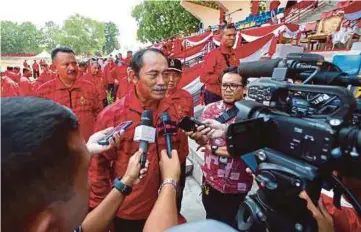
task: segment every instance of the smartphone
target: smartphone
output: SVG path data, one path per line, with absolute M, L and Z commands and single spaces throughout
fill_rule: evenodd
M 204 125 L 204 124 L 192 117 L 184 116 L 177 125 L 180 128 L 187 132 L 196 131 L 196 126 Z
M 103 145 L 109 145 L 109 140 L 113 134 L 118 132 L 122 130 L 125 130 L 130 127 L 130 125 L 134 122 L 132 121 L 123 121 L 125 122 L 121 122 L 118 126 L 114 128 L 103 138 L 98 141 L 98 144 Z

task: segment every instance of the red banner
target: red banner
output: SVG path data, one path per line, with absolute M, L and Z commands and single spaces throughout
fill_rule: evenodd
M 241 33 L 249 36 L 263 36 L 268 34 L 272 32 L 278 28 L 284 25 L 285 26 L 291 31 L 295 32 L 296 31 L 299 29 L 299 25 L 295 24 L 275 24 L 277 25 L 273 25 L 262 27 L 260 27 L 243 30 L 240 31 Z
M 199 45 L 192 47 L 181 52 L 173 55 L 175 59 L 176 58 L 181 59 L 186 59 L 186 58 L 201 52 L 207 45 L 208 41 L 205 42 Z
M 193 81 L 198 77 L 200 76 L 201 66 L 202 68 L 202 63 L 201 63 L 189 68 L 188 68 L 183 72 L 182 77 L 179 83 L 179 87 L 182 88 L 187 85 Z
M 185 39 L 191 41 L 189 42 L 194 42 L 194 43 L 202 40 L 208 36 L 208 35 L 212 33 L 213 32 L 206 32 L 204 33 L 203 33 L 199 35 L 194 36 L 185 38 Z
M 259 50 L 261 48 L 266 45 L 269 41 L 273 39 L 274 35 L 275 34 L 270 34 L 254 41 L 243 45 L 235 49 L 235 52 L 238 59 L 241 59 L 249 56 L 253 54 Z

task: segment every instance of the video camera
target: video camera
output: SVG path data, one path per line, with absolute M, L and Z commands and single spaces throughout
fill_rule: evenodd
M 239 68 L 239 73 L 244 77 L 261 77 L 271 74 L 272 78 L 260 78 L 248 84 L 248 98 L 253 100 L 245 100 L 235 103 L 238 110 L 236 122 L 228 127 L 227 136 L 227 144 L 228 152 L 233 156 L 240 156 L 250 167 L 254 162 L 258 163 L 257 169 L 252 170 L 256 173 L 256 180 L 260 187 L 256 194 L 247 197 L 240 209 L 238 226 L 241 231 L 311 231 L 317 231 L 317 224 L 308 210 L 304 201 L 297 196 L 305 189 L 315 204 L 320 196 L 321 188 L 332 188 L 335 194 L 334 199 L 335 206 L 340 207 L 340 198 L 343 193 L 348 197 L 357 213 L 361 216 L 361 205 L 339 179 L 331 173 L 336 170 L 344 176 L 361 178 L 361 131 L 354 121 L 354 116 L 356 108 L 356 101 L 350 91 L 343 87 L 333 86 L 287 83 L 288 78 L 295 79 L 304 77 L 304 83 L 324 82 L 320 77 L 320 66 L 289 58 L 266 61 L 243 63 Z M 344 85 L 361 85 L 361 79 L 338 75 L 332 82 Z M 311 99 L 315 100 L 323 96 L 321 105 L 313 104 Z M 244 159 L 250 152 L 255 159 Z M 334 71 L 338 68 L 328 64 Z M 310 73 L 307 77 L 299 73 Z M 258 71 L 252 73 L 251 69 Z

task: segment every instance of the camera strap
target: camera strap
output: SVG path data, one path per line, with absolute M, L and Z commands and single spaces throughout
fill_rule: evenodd
M 237 107 L 233 106 L 232 108 L 223 113 L 215 119 L 217 121 L 221 123 L 222 123 L 222 124 L 227 122 L 233 118 L 237 116 L 238 111 Z

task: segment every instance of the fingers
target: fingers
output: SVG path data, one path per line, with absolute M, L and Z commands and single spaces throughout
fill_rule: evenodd
M 322 202 L 322 198 L 320 198 L 318 202 L 318 205 L 321 212 L 328 220 L 333 222 L 333 218 L 332 217 L 328 212 L 326 206 L 325 207 L 323 200 Z
M 315 218 L 320 216 L 320 212 L 314 204 L 306 192 L 307 191 L 302 191 L 299 195 L 299 197 L 307 201 L 307 207 L 312 213 Z

